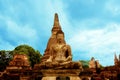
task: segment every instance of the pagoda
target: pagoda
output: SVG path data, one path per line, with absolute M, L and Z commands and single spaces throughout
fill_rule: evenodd
M 56 13 L 55 12 L 54 23 L 52 30 L 51 29 L 52 34 L 49 40 L 48 41 L 47 48 L 46 46 L 45 52 L 42 59 L 40 63 L 35 65 L 34 68 L 34 72 L 36 76 L 39 80 L 39 76 L 43 75 L 42 76 L 42 80 L 81 80 L 79 76 L 79 75 L 82 70 L 82 64 L 80 62 L 76 62 L 72 61 L 72 53 L 70 45 L 67 44 L 64 38 L 65 37 L 64 32 L 63 32 L 59 22 L 58 14 Z

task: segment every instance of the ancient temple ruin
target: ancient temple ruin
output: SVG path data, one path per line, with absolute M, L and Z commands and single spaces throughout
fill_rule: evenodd
M 102 67 L 102 69 L 98 61 L 95 60 L 93 56 L 89 62 L 89 68 L 84 68 L 83 70 L 82 63 L 81 65 L 80 61 L 76 62 L 72 61 L 72 53 L 70 45 L 66 43 L 65 39 L 65 35 L 63 31 L 62 32 L 62 28 L 60 25 L 58 15 L 56 12 L 54 19 L 54 23 L 51 32 L 52 32 L 51 36 L 48 41 L 45 51 L 40 63 L 39 64 L 35 64 L 33 68 L 30 67 L 29 59 L 28 59 L 27 55 L 23 54 L 15 54 L 4 72 L 0 72 L 0 80 L 120 80 L 120 55 L 118 59 L 115 53 L 115 55 L 114 64 L 116 64 L 112 66 Z
M 56 14 L 55 14 L 53 27 L 51 31 L 52 34 L 48 41 L 48 43 L 43 56 L 42 59 L 42 61 L 46 61 L 46 59 L 48 59 L 50 55 L 50 51 L 49 53 L 50 49 L 50 46 L 57 43 L 55 42 L 57 41 L 56 38 L 56 34 L 58 31 L 62 31 L 61 28 L 60 24 L 59 23 L 58 15 Z
M 69 78 L 69 80 L 80 80 L 79 75 L 79 74 L 82 70 L 82 64 L 79 62 L 73 62 L 72 60 L 72 56 L 70 44 L 69 46 L 64 39 L 65 36 L 63 31 L 62 30 L 61 25 L 60 27 L 59 20 L 57 12 L 55 15 L 53 28 L 52 29 L 52 34 L 49 40 L 44 54 L 42 59 L 40 63 L 35 65 L 34 68 L 35 71 L 42 71 L 40 72 L 44 75 L 43 76 L 42 80 L 58 80 L 56 79 L 60 78 L 60 80 L 62 80 L 62 78 Z M 68 79 L 63 79 L 66 80 Z
M 16 54 L 12 57 L 14 58 L 10 61 L 9 66 L 6 67 L 6 70 L 1 74 L 5 76 L 3 76 L 4 79 L 2 80 L 10 80 L 8 79 L 15 80 L 29 80 L 29 75 L 30 77 L 31 71 L 32 70 L 30 64 L 30 63 L 28 59 L 28 56 L 25 54 Z M 4 73 L 6 74 L 3 74 Z
M 8 67 L 7 68 L 17 67 L 21 67 L 22 70 L 23 68 L 26 69 L 30 69 L 30 63 L 28 59 L 27 55 L 23 54 L 16 54 L 13 56 L 13 60 L 11 61 L 10 62 Z
M 115 52 L 114 59 L 114 65 L 116 66 L 120 66 L 120 54 L 118 58 L 116 55 L 116 54 Z

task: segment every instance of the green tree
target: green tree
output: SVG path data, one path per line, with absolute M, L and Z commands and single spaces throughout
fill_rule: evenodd
M 83 68 L 89 68 L 89 60 L 80 60 L 80 61 L 82 64 Z M 104 65 L 103 67 L 100 63 L 100 69 L 104 67 Z
M 13 55 L 16 54 L 24 54 L 28 55 L 29 60 L 32 67 L 35 65 L 33 64 L 39 63 L 41 59 L 42 56 L 39 51 L 32 48 L 31 46 L 27 45 L 23 44 L 25 45 L 20 45 L 16 47 L 13 51 Z
M 6 70 L 6 65 L 7 67 L 9 63 L 12 58 L 12 56 L 11 51 L 9 51 L 1 50 L 0 53 L 0 71 L 4 71 L 5 68 Z
M 80 60 L 80 61 L 82 64 L 83 68 L 89 68 L 89 61 L 85 60 Z

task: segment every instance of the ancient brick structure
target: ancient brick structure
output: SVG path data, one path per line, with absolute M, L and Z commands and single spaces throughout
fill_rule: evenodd
M 56 80 L 58 77 L 62 79 L 63 77 L 67 77 L 71 80 L 80 80 L 79 76 L 78 76 L 79 74 L 82 70 L 82 64 L 79 62 L 73 62 L 72 60 L 72 56 L 71 49 L 70 45 L 66 44 L 64 37 L 65 37 L 64 32 L 63 32 L 59 23 L 58 14 L 56 13 L 55 15 L 53 28 L 52 29 L 52 34 L 49 40 L 44 54 L 42 59 L 40 63 L 35 65 L 34 68 L 35 71 L 39 71 L 40 68 L 42 70 L 40 70 L 44 77 L 43 76 L 42 80 Z
M 119 55 L 119 60 L 115 54 L 114 64 L 116 65 L 104 67 L 100 68 L 100 63 L 93 58 L 92 58 L 89 63 L 89 68 L 84 69 L 83 70 L 82 65 L 80 62 L 76 62 L 72 61 L 72 53 L 70 45 L 68 45 L 65 41 L 64 36 L 65 38 L 64 32 L 63 32 L 59 22 L 58 14 L 56 12 L 54 20 L 54 24 L 52 30 L 51 29 L 52 34 L 49 40 L 43 56 L 41 61 L 39 64 L 35 64 L 34 68 L 32 69 L 31 70 L 30 64 L 28 58 L 25 54 L 15 54 L 12 61 L 9 64 L 4 72 L 0 72 L 0 80 L 120 80 L 120 57 Z
M 114 58 L 114 65 L 116 66 L 120 66 L 120 55 L 119 55 L 118 59 L 115 53 Z
M 13 60 L 11 62 L 10 60 L 9 66 L 13 66 L 24 67 L 30 67 L 30 63 L 28 59 L 27 55 L 23 54 L 16 54 L 13 56 Z

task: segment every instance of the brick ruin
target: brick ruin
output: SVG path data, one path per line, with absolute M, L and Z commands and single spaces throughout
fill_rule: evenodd
M 65 53 L 65 55 L 60 55 L 63 56 L 63 60 L 60 56 L 60 59 L 58 54 L 56 59 L 55 57 L 57 56 L 55 54 L 51 54 L 51 46 L 57 44 L 57 40 L 56 38 L 57 32 L 61 31 L 62 34 L 64 34 L 61 27 L 59 23 L 59 19 L 57 14 L 55 14 L 54 23 L 52 30 L 52 34 L 49 40 L 44 54 L 40 63 L 35 65 L 34 68 L 31 68 L 29 60 L 27 55 L 23 54 L 15 54 L 4 72 L 0 72 L 0 80 L 120 80 L 120 55 L 118 59 L 115 53 L 114 64 L 113 66 L 102 67 L 101 69 L 99 62 L 92 58 L 91 59 L 89 63 L 89 68 L 84 69 L 82 68 L 82 64 L 78 62 L 74 62 L 72 61 L 70 49 L 69 46 L 65 46 L 67 45 L 64 39 L 63 42 L 64 45 L 63 48 L 61 46 L 57 46 L 60 48 L 58 49 L 63 51 L 63 52 L 60 54 Z M 53 49 L 52 51 L 54 51 L 54 46 Z M 64 52 L 64 50 L 65 50 L 67 51 Z M 67 53 L 69 53 L 70 51 L 70 54 Z

